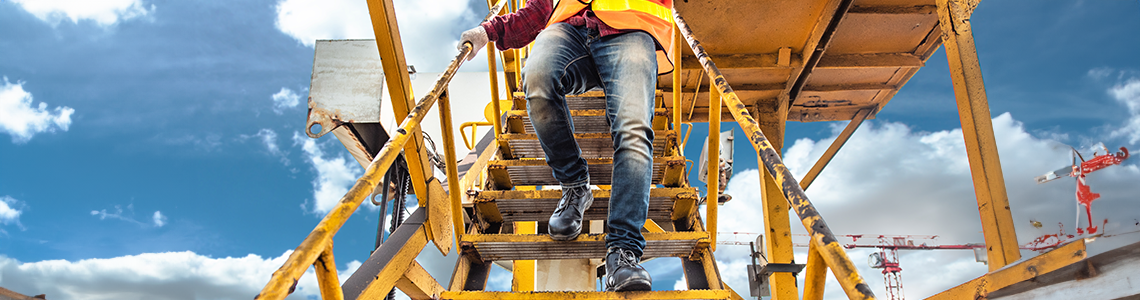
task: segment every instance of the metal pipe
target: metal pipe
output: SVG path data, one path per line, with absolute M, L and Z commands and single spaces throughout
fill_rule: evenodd
M 325 249 L 332 246 L 332 238 L 375 187 L 400 153 L 403 147 L 410 139 L 410 132 L 418 127 L 427 112 L 439 97 L 447 83 L 450 81 L 469 53 L 473 51 L 470 43 L 466 43 L 464 47 L 437 81 L 434 88 L 410 111 L 396 131 L 396 135 L 390 138 L 354 185 L 330 211 L 289 257 L 282 267 L 276 271 L 256 299 L 283 300 L 290 292 L 294 284 Z
M 707 158 L 707 177 L 708 175 L 706 190 L 706 217 L 707 229 L 709 234 L 711 251 L 715 251 L 716 246 L 717 221 L 719 201 L 719 161 L 721 110 L 721 96 L 718 90 L 711 88 L 713 83 L 710 79 L 709 108 L 709 131 L 707 143 L 708 147 Z
M 680 43 L 681 39 L 680 30 L 674 26 L 674 46 L 672 50 L 673 54 L 673 60 L 674 66 L 672 74 L 673 90 L 673 109 L 672 114 L 674 131 L 678 133 L 676 144 L 678 148 L 678 152 L 683 155 L 683 148 L 680 148 L 682 144 L 682 136 L 679 134 L 681 129 L 681 104 L 683 83 L 681 82 L 682 78 L 681 74 L 682 70 L 681 63 L 682 43 Z
M 322 299 L 335 300 L 344 300 L 344 295 L 338 277 L 335 261 L 333 254 L 333 248 L 331 244 L 323 251 L 314 265 L 320 292 Z
M 837 137 L 825 152 L 822 157 L 818 160 L 800 182 L 801 189 L 806 190 L 822 171 L 838 151 L 846 142 L 851 137 L 853 133 L 872 112 L 871 108 L 866 108 L 857 112 L 855 116 L 842 132 Z
M 493 127 L 495 137 L 497 140 L 501 131 L 502 133 L 501 116 L 501 108 L 499 102 L 500 98 L 498 86 L 499 86 L 497 72 L 497 68 L 496 49 L 493 42 L 489 42 L 486 47 L 487 49 L 488 63 L 491 91 L 491 99 L 495 118 L 487 121 L 490 121 Z M 497 14 L 498 10 L 491 8 L 491 14 Z M 488 5 L 491 5 L 493 0 L 488 0 Z M 472 139 L 475 140 L 474 131 L 473 129 Z M 500 0 L 500 3 L 505 3 L 506 0 Z M 472 145 L 469 149 L 475 149 Z
M 457 169 L 457 162 L 455 150 L 455 142 L 454 135 L 452 131 L 452 119 L 449 98 L 449 93 L 445 93 L 439 97 L 439 110 L 443 143 L 444 145 L 444 156 L 446 165 L 448 193 L 451 203 L 455 240 L 457 244 L 465 230 L 462 205 L 460 194 L 461 194 L 459 184 L 460 180 Z
M 875 299 L 874 295 L 822 218 L 806 196 L 796 180 L 782 161 L 777 152 L 761 131 L 758 122 L 750 115 L 745 106 L 729 85 L 723 75 L 711 60 L 703 47 L 692 35 L 691 30 L 680 15 L 674 10 L 674 20 L 704 68 L 709 74 L 718 91 L 722 94 L 722 98 L 758 153 L 758 159 L 780 186 L 786 198 L 798 215 L 824 260 L 835 275 L 849 299 Z

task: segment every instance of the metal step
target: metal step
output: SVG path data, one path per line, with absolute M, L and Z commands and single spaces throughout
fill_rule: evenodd
M 553 177 L 551 169 L 544 159 L 514 159 L 512 160 L 496 160 L 488 162 L 488 171 L 490 178 L 494 183 L 495 188 L 499 190 L 510 190 L 513 186 L 556 185 L 561 184 Z M 684 157 L 677 156 L 669 157 L 654 157 L 652 183 L 664 185 L 668 187 L 678 187 L 681 181 L 686 161 Z M 587 158 L 590 180 L 592 185 L 611 185 L 612 169 L 613 158 Z
M 523 292 L 500 292 L 478 291 L 448 291 L 441 293 L 440 298 L 445 299 L 518 299 L 543 300 L 584 299 L 709 299 L 732 299 L 732 291 L 725 289 L 716 290 L 691 290 L 657 291 L 606 292 L 557 291 Z
M 533 134 L 521 134 L 509 133 L 500 135 L 500 143 L 505 144 L 509 152 L 509 158 L 544 158 L 545 154 L 539 142 L 537 135 Z M 610 132 L 602 133 L 576 133 L 575 138 L 584 158 L 613 157 L 613 140 Z M 672 130 L 655 131 L 653 143 L 654 156 L 663 156 L 667 153 L 672 153 L 671 148 L 676 146 L 676 133 Z
M 605 234 L 581 234 L 573 241 L 554 241 L 549 235 L 525 234 L 464 234 L 459 244 L 465 254 L 474 255 L 485 261 L 506 260 L 548 260 L 571 259 L 596 259 L 606 256 Z M 689 257 L 697 247 L 707 247 L 709 243 L 707 232 L 699 231 L 643 233 L 647 243 L 641 258 L 662 257 Z
M 480 191 L 475 197 L 474 207 L 480 218 L 487 222 L 497 223 L 527 221 L 547 221 L 553 212 L 561 198 L 561 190 L 513 190 L 509 191 Z M 674 203 L 687 200 L 688 206 L 698 200 L 697 190 L 693 188 L 652 188 L 650 192 L 648 218 L 655 220 L 659 223 L 672 220 Z M 611 194 L 611 190 L 593 190 L 594 202 L 586 211 L 584 216 L 586 220 L 606 220 L 608 213 L 608 204 Z
M 595 109 L 591 108 L 587 109 L 591 105 L 570 105 L 570 111 L 575 133 L 610 133 L 610 127 L 606 115 L 605 107 L 603 101 L 600 108 Z M 507 131 L 511 133 L 521 133 L 534 134 L 534 129 L 526 110 L 510 110 L 505 113 L 507 127 Z M 669 110 L 664 108 L 658 108 L 654 110 L 653 129 L 666 129 L 670 120 Z

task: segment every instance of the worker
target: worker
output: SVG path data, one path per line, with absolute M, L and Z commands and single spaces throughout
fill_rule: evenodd
M 673 67 L 664 50 L 672 49 L 673 33 L 672 0 L 528 0 L 524 7 L 513 13 L 496 17 L 462 33 L 459 47 L 471 42 L 473 48 L 468 61 L 490 40 L 501 50 L 524 47 L 533 41 L 533 46 L 522 74 L 522 86 L 527 102 L 527 111 L 554 177 L 561 183 L 562 197 L 549 221 L 548 232 L 553 239 L 563 241 L 574 240 L 582 230 L 583 216 L 593 201 L 587 164 L 574 137 L 574 128 L 565 95 L 582 93 L 600 87 L 606 95 L 606 114 L 613 142 L 612 192 L 608 207 L 606 273 L 605 290 L 610 291 L 651 290 L 651 276 L 639 263 L 646 242 L 640 231 L 646 221 L 653 168 L 653 118 L 657 76 L 671 72 Z

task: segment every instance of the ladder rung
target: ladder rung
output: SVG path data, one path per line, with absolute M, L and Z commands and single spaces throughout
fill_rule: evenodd
M 605 242 L 605 234 L 581 234 L 573 241 L 555 241 L 549 235 L 519 234 L 469 234 L 463 235 L 460 245 L 466 251 L 475 251 L 483 260 L 540 260 L 563 259 L 591 259 L 602 258 L 606 255 Z M 643 258 L 658 257 L 687 257 L 698 247 L 706 247 L 708 243 L 708 233 L 701 231 L 685 231 L 683 232 L 642 233 L 646 240 L 646 246 L 643 252 Z
M 511 190 L 509 191 L 480 191 L 476 197 L 474 205 L 476 209 L 487 222 L 546 221 L 552 213 L 561 197 L 561 190 Z M 650 190 L 648 218 L 662 222 L 671 221 L 674 202 L 681 199 L 687 199 L 694 201 L 698 198 L 696 188 L 654 188 Z M 585 213 L 585 220 L 606 220 L 608 212 L 608 203 L 611 194 L 611 190 L 593 190 L 594 201 L 592 205 Z
M 620 292 L 597 292 L 563 291 L 521 292 L 499 292 L 477 291 L 449 291 L 441 293 L 440 297 L 444 299 L 517 299 L 551 300 L 574 299 L 728 299 L 732 296 L 729 290 L 675 290 L 673 291 L 642 291 Z

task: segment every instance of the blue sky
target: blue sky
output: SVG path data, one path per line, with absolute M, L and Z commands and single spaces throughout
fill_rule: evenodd
M 169 1 L 123 0 L 65 6 L 53 1 L 0 1 L 0 188 L 0 285 L 26 294 L 48 293 L 49 299 L 92 299 L 127 291 L 127 298 L 172 299 L 249 299 L 323 215 L 317 204 L 349 185 L 360 168 L 331 136 L 316 140 L 296 136 L 303 126 L 315 38 L 372 38 L 364 0 Z M 1028 218 L 1073 227 L 1070 183 L 1031 184 L 1031 177 L 1066 164 L 1068 144 L 1084 150 L 1102 141 L 1110 148 L 1135 145 L 1140 139 L 1140 45 L 1140 3 L 1133 1 L 982 2 L 972 19 L 1020 241 L 1057 230 L 1053 224 L 1041 229 L 1029 227 Z M 865 124 L 808 193 L 838 233 L 940 234 L 944 243 L 981 242 L 977 218 L 944 52 L 940 49 L 874 120 Z M 424 1 L 396 0 L 408 61 L 422 72 L 438 72 L 451 56 L 459 33 L 477 24 L 486 2 L 458 0 Z M 904 253 L 904 277 L 910 297 L 924 296 L 983 273 L 985 267 L 960 254 Z M 1140 173 L 1133 161 L 1090 178 L 1105 198 L 1094 203 L 1094 214 L 1107 217 L 1117 232 L 1127 232 L 1140 214 L 1134 184 Z M 746 217 L 755 203 L 756 162 L 748 143 L 736 145 L 736 175 L 728 191 L 737 198 L 722 212 L 734 231 L 756 232 L 763 225 Z M 799 175 L 806 171 L 844 124 L 830 123 L 789 123 L 785 152 L 789 166 Z M 376 213 L 363 208 L 336 236 L 336 258 L 346 272 L 367 257 L 375 233 Z M 673 261 L 657 260 L 651 266 L 659 288 L 671 288 L 680 275 Z M 721 246 L 721 273 L 739 273 L 741 249 Z M 696 157 L 708 126 L 696 125 L 687 152 Z M 863 269 L 877 292 L 882 290 L 877 270 Z M 1124 235 L 1101 244 L 1118 245 L 1138 238 Z M 729 284 L 743 291 L 740 279 L 726 274 Z M 485 70 L 485 63 L 466 66 L 465 71 Z M 85 270 L 89 277 L 53 270 Z M 302 297 L 316 292 L 302 283 Z M 867 255 L 853 252 L 857 265 Z M 959 266 L 949 272 L 936 266 Z

